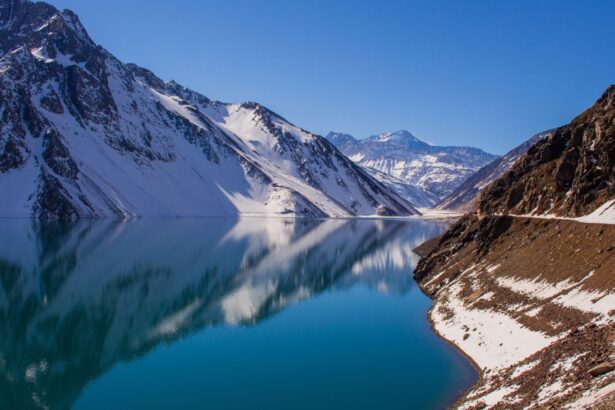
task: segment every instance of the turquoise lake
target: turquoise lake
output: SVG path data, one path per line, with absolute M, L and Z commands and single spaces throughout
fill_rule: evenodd
M 412 279 L 412 270 L 419 258 L 411 249 L 446 230 L 443 222 L 366 219 L 365 220 L 255 219 L 158 219 L 121 222 L 106 220 L 43 224 L 24 219 L 0 219 L 0 409 L 444 409 L 478 379 L 470 363 L 432 331 L 426 315 L 431 303 Z

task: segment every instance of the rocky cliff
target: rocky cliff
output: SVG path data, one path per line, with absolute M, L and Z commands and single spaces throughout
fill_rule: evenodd
M 505 175 L 486 189 L 482 195 L 479 208 L 482 213 L 489 214 L 499 213 L 566 216 L 575 217 L 589 214 L 615 196 L 615 85 L 611 85 L 594 105 L 576 118 L 569 124 L 557 129 L 548 137 L 534 145 L 520 161 Z

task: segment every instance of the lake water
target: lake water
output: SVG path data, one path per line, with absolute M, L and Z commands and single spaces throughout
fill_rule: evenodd
M 126 222 L 101 221 L 40 225 L 28 220 L 0 219 L 0 409 L 436 409 L 446 407 L 478 378 L 466 360 L 431 331 L 426 314 L 431 303 L 412 279 L 412 270 L 419 258 L 411 250 L 423 241 L 442 232 L 447 226 L 439 222 L 386 220 L 186 219 L 141 220 Z

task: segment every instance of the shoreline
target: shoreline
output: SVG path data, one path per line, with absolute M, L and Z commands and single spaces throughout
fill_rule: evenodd
M 615 293 L 612 286 L 615 252 L 610 244 L 615 242 L 615 227 L 564 220 L 547 220 L 493 217 L 489 233 L 497 224 L 498 235 L 487 237 L 486 248 L 481 250 L 474 239 L 469 241 L 460 234 L 462 228 L 476 236 L 481 243 L 480 221 L 465 216 L 452 230 L 457 233 L 429 239 L 414 250 L 423 256 L 415 272 L 415 278 L 422 292 L 433 300 L 427 316 L 432 330 L 467 359 L 479 376 L 478 381 L 459 396 L 450 408 L 497 408 L 518 409 L 535 406 L 583 408 L 609 398 L 615 388 L 615 371 L 609 370 L 615 361 Z M 607 370 L 597 374 L 600 365 Z
M 453 341 L 447 338 L 436 329 L 435 324 L 431 316 L 432 310 L 435 306 L 435 299 L 425 291 L 420 283 L 418 281 L 417 284 L 422 293 L 429 298 L 433 303 L 426 313 L 428 322 L 433 333 L 450 346 L 466 360 L 476 372 L 478 376 L 478 378 L 476 382 L 462 392 L 461 395 L 451 402 L 449 408 L 457 407 L 462 404 L 462 399 L 470 392 L 482 384 L 484 380 L 484 371 L 472 357 Z

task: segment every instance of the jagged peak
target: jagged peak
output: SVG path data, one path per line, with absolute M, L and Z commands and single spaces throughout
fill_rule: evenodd
M 167 84 L 150 70 L 133 63 L 128 63 L 124 65 L 128 71 L 147 85 L 157 91 L 162 93 L 166 91 L 166 86 Z
M 160 93 L 170 95 L 175 95 L 185 100 L 189 100 L 193 103 L 208 104 L 212 101 L 209 98 L 172 80 L 165 81 L 161 79 L 149 69 L 140 66 L 134 63 L 125 64 L 126 69 L 135 77 L 139 79 L 149 87 Z
M 53 56 L 57 51 L 65 55 L 74 56 L 76 61 L 83 62 L 87 60 L 98 46 L 93 42 L 76 14 L 69 10 L 59 10 L 51 5 L 41 2 L 33 2 L 22 0 L 0 0 L 0 46 L 0 52 L 3 54 L 20 47 L 25 47 L 29 49 L 41 48 L 45 49 L 46 53 Z

